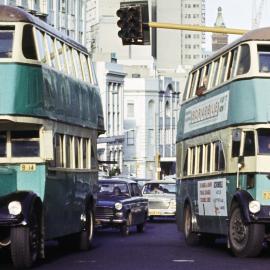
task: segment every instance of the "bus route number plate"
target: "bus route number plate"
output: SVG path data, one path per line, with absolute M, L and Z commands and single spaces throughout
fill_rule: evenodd
M 35 171 L 36 169 L 36 164 L 21 164 L 20 167 L 20 171 L 29 172 Z
M 270 200 L 270 192 L 263 192 L 263 196 L 264 200 Z

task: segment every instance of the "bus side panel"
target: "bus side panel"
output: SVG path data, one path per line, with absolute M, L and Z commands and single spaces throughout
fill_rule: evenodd
M 81 215 L 85 213 L 86 200 L 89 194 L 94 195 L 95 186 L 97 185 L 97 172 L 90 173 L 88 172 L 63 172 L 49 171 L 49 174 L 46 180 L 46 184 L 44 204 L 45 210 L 45 235 L 46 239 L 51 239 L 78 232 L 81 230 Z

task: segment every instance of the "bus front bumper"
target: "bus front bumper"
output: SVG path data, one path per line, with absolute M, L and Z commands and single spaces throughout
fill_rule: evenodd
M 252 222 L 261 223 L 270 223 L 270 206 L 261 206 L 261 208 L 259 212 L 255 214 L 250 213 L 250 217 Z
M 0 208 L 0 226 L 15 226 L 21 224 L 21 223 L 23 219 L 22 215 L 15 216 L 8 213 L 8 210 Z

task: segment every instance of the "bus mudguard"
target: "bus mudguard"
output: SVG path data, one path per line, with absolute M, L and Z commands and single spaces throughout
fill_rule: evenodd
M 252 196 L 246 191 L 244 190 L 240 190 L 236 192 L 233 197 L 232 203 L 236 202 L 239 204 L 243 217 L 245 221 L 245 222 L 249 223 L 252 221 L 250 216 L 249 209 L 249 202 L 253 200 Z
M 34 193 L 30 191 L 16 191 L 18 192 L 11 193 L 3 197 L 1 197 L 0 202 L 0 225 L 9 225 L 11 226 L 26 225 L 29 223 L 30 215 L 34 202 L 39 209 L 39 213 L 42 214 L 42 203 L 39 197 Z M 19 202 L 21 205 L 21 211 L 22 212 L 17 215 L 16 215 L 9 213 L 8 206 L 11 202 Z

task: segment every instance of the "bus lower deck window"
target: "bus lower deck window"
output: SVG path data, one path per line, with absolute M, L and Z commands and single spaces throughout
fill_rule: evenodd
M 34 130 L 28 131 L 30 130 L 26 131 L 11 131 L 11 138 L 12 156 L 15 157 L 35 157 L 39 156 L 40 151 L 39 146 L 39 132 L 38 130 Z

